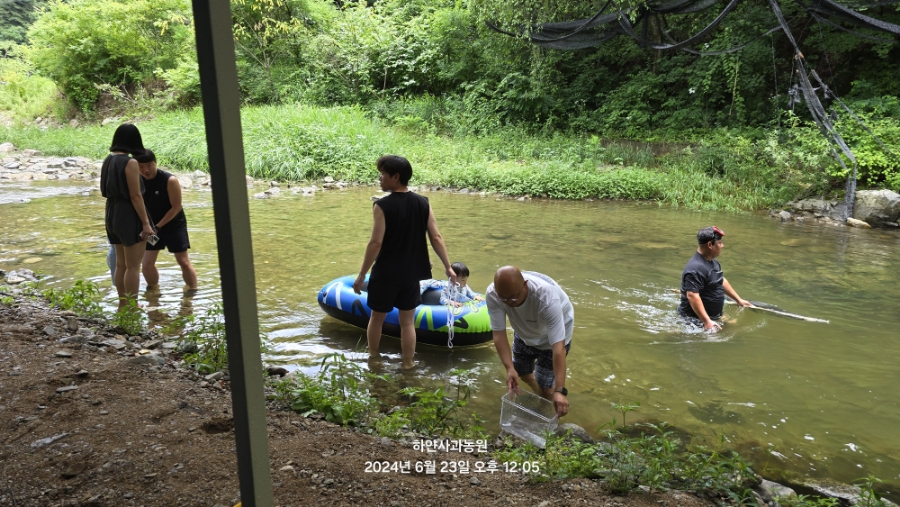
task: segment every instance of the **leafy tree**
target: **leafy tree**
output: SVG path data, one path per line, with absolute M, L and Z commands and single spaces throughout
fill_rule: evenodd
M 193 35 L 189 0 L 74 0 L 70 1 L 50 0 L 28 33 L 31 44 L 28 56 L 39 72 L 54 80 L 69 100 L 82 110 L 88 110 L 94 105 L 102 88 L 115 89 L 127 96 L 133 96 L 141 85 L 147 85 L 159 79 L 156 74 L 177 67 L 183 53 L 192 49 Z
M 7 41 L 17 44 L 21 44 L 25 42 L 28 29 L 34 21 L 36 17 L 36 11 L 45 0 L 13 0 L 0 3 L 0 41 Z

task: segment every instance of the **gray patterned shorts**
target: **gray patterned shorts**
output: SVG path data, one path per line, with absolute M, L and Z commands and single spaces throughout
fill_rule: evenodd
M 513 356 L 513 363 L 516 371 L 520 377 L 533 373 L 538 384 L 543 389 L 548 389 L 554 387 L 555 379 L 553 369 L 553 354 L 551 349 L 543 350 L 532 347 L 524 343 L 521 338 L 514 334 L 514 338 L 512 350 Z M 569 351 L 571 343 L 565 345 L 566 355 Z

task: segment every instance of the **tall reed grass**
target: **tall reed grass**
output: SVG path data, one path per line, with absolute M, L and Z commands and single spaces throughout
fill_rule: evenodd
M 358 107 L 318 107 L 303 105 L 244 107 L 241 117 L 247 171 L 255 178 L 289 181 L 317 179 L 327 176 L 362 183 L 372 183 L 376 180 L 375 159 L 388 152 L 408 157 L 414 166 L 414 183 L 520 195 L 545 196 L 563 199 L 605 198 L 626 199 L 653 199 L 695 208 L 732 209 L 756 209 L 790 197 L 791 190 L 773 191 L 771 170 L 758 180 L 736 173 L 732 166 L 744 169 L 743 165 L 726 164 L 722 175 L 711 169 L 711 160 L 729 160 L 728 146 L 714 146 L 704 151 L 680 153 L 656 157 L 647 146 L 632 142 L 607 142 L 592 136 L 529 133 L 514 127 L 504 127 L 487 134 L 458 136 L 436 133 L 374 118 Z M 162 163 L 178 171 L 208 170 L 202 111 L 198 109 L 163 113 L 155 118 L 135 121 L 142 133 L 145 146 L 154 150 Z M 10 141 L 20 148 L 35 148 L 49 155 L 104 157 L 117 124 L 41 129 L 34 128 L 0 129 L 0 142 Z

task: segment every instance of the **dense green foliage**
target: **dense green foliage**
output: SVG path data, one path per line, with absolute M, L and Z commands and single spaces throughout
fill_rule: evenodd
M 480 190 L 509 194 L 574 199 L 603 197 L 621 199 L 656 199 L 678 205 L 712 209 L 754 209 L 791 198 L 801 192 L 821 192 L 833 183 L 821 168 L 829 159 L 805 152 L 803 146 L 779 138 L 776 134 L 751 136 L 725 131 L 712 132 L 701 141 L 663 146 L 669 151 L 656 155 L 643 143 L 605 142 L 594 136 L 530 133 L 518 127 L 500 127 L 491 134 L 449 137 L 418 129 L 391 127 L 385 120 L 371 119 L 358 107 L 263 106 L 244 109 L 242 118 L 247 169 L 253 177 L 294 181 L 330 177 L 373 184 L 377 176 L 373 162 L 383 153 L 403 153 L 414 165 L 413 184 Z M 156 152 L 161 164 L 180 170 L 207 170 L 201 111 L 169 112 L 139 124 L 145 144 Z M 37 148 L 47 154 L 74 155 L 102 158 L 116 125 L 77 128 L 0 130 L 0 141 Z M 815 138 L 813 130 L 804 135 Z
M 29 28 L 36 18 L 37 14 L 37 10 L 46 0 L 15 0 L 0 3 L 0 44 L 6 43 L 21 44 L 27 41 L 27 33 Z M 5 50 L 0 49 L 0 55 Z
M 418 182 L 562 198 L 606 197 L 653 198 L 691 205 L 738 208 L 765 206 L 793 194 L 838 190 L 844 174 L 817 130 L 809 125 L 806 105 L 788 103 L 788 90 L 796 81 L 792 49 L 782 33 L 760 38 L 741 51 L 719 56 L 647 51 L 625 36 L 592 48 L 575 51 L 548 50 L 488 29 L 486 20 L 507 28 L 589 17 L 601 3 L 572 0 L 509 2 L 498 0 L 387 0 L 348 2 L 324 0 L 232 0 L 238 72 L 243 99 L 248 106 L 244 119 L 249 168 L 255 176 L 298 180 L 328 175 L 369 182 L 372 159 L 388 151 L 409 156 L 420 170 Z M 0 87 L 0 107 L 21 118 L 47 113 L 50 89 L 31 69 L 55 81 L 68 103 L 90 117 L 100 111 L 124 111 L 131 116 L 159 116 L 147 129 L 160 132 L 158 151 L 179 169 L 205 168 L 201 116 L 195 111 L 159 115 L 161 110 L 196 105 L 200 96 L 189 1 L 49 0 L 28 32 L 28 46 L 5 52 L 0 71 L 13 86 Z M 875 42 L 809 19 L 794 1 L 781 3 L 809 63 L 887 146 L 900 146 L 900 45 Z M 839 106 L 837 127 L 859 157 L 862 184 L 900 189 L 900 157 L 886 150 Z M 767 1 L 742 2 L 697 49 L 715 51 L 744 43 L 776 24 Z M 598 139 L 628 139 L 690 146 L 690 152 L 619 163 L 609 158 L 608 142 L 589 142 Z M 61 155 L 102 151 L 96 130 L 58 135 L 72 139 Z M 713 10 L 672 20 L 671 35 L 677 39 L 688 37 L 717 14 Z M 865 14 L 900 23 L 898 6 L 879 6 Z M 8 137 L 33 140 L 35 133 L 13 134 Z
M 53 81 L 45 77 L 33 74 L 33 66 L 26 60 L 20 57 L 22 46 L 6 45 L 0 47 L 0 52 L 5 53 L 6 57 L 0 58 L 0 101 L 0 114 L 5 114 L 16 120 L 31 120 L 39 116 L 45 116 L 53 109 L 58 97 L 57 89 Z
M 194 52 L 190 15 L 190 6 L 188 0 L 131 0 L 127 2 L 104 0 L 51 0 L 28 32 L 30 44 L 27 57 L 42 74 L 54 80 L 72 104 L 83 110 L 93 107 L 103 90 L 118 98 L 129 100 L 134 98 L 142 87 L 158 87 L 166 72 L 176 68 Z

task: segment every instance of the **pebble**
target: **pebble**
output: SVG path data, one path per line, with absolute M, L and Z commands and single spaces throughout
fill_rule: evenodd
M 85 377 L 89 375 L 89 373 L 87 370 L 83 369 L 81 369 L 75 374 L 79 377 Z
M 224 372 L 220 371 L 218 371 L 213 373 L 206 376 L 205 379 L 208 381 L 216 381 L 221 379 L 224 378 Z
M 109 413 L 109 411 L 107 410 L 102 410 L 98 413 L 101 415 L 108 415 Z
M 56 357 L 67 358 L 71 358 L 72 356 L 71 352 L 65 351 L 57 351 L 55 354 Z
M 76 386 L 73 386 L 69 385 L 71 386 L 66 386 L 55 389 L 57 393 L 64 393 L 70 391 L 76 390 L 80 387 Z
M 69 435 L 69 433 L 63 433 L 35 441 L 31 445 L 32 448 L 39 448 L 50 444 Z

